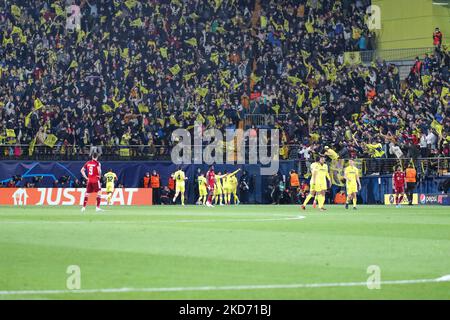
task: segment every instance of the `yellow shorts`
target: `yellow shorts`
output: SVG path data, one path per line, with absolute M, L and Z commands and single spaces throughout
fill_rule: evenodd
M 182 184 L 176 184 L 176 193 L 181 193 L 179 192 L 184 193 L 185 191 L 185 185 L 184 183 Z
M 199 194 L 200 196 L 204 196 L 208 195 L 208 193 L 206 187 L 203 187 L 199 188 Z
M 312 183 L 310 187 L 310 192 L 315 192 L 316 190 L 316 184 L 314 183 Z
M 325 183 L 316 183 L 315 186 L 315 191 L 317 192 L 326 191 L 327 189 L 327 184 Z
M 106 188 L 106 193 L 110 193 L 114 192 L 114 185 L 107 185 Z
M 357 193 L 358 191 L 357 185 L 356 183 L 352 183 L 350 184 L 346 184 L 347 195 L 348 194 Z
M 214 195 L 222 195 L 223 193 L 223 192 L 222 188 L 217 188 L 217 186 L 214 190 Z
M 227 186 L 228 187 L 224 187 L 223 190 L 223 192 L 226 194 L 232 193 L 232 188 Z

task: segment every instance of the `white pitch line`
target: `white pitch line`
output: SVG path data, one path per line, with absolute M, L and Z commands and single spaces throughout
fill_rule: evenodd
M 304 219 L 306 216 L 294 216 L 296 217 L 278 218 L 252 219 L 204 219 L 192 220 L 188 219 L 176 220 L 164 220 L 142 221 L 44 221 L 38 221 L 40 220 L 32 221 L 0 221 L 0 225 L 3 224 L 143 224 L 166 223 L 196 223 L 229 222 L 255 222 L 276 221 L 299 220 Z
M 283 284 L 261 285 L 246 285 L 224 286 L 209 286 L 187 287 L 146 288 L 120 288 L 90 289 L 68 290 L 28 290 L 6 291 L 0 291 L 0 295 L 26 295 L 77 294 L 102 293 L 134 293 L 145 292 L 149 293 L 162 292 L 174 292 L 197 291 L 231 291 L 254 290 L 279 289 L 290 289 L 313 288 L 344 287 L 367 286 L 367 282 L 343 282 L 339 283 L 322 283 L 300 284 Z M 380 281 L 380 285 L 402 285 L 409 284 L 432 283 L 437 283 L 450 282 L 450 275 L 449 275 L 434 279 L 395 280 Z

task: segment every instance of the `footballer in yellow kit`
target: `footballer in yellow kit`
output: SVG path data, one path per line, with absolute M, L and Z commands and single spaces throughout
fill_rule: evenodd
M 220 203 L 220 205 L 223 205 L 223 188 L 221 179 L 225 176 L 220 174 L 222 173 L 220 172 L 218 172 L 218 173 L 215 177 L 214 199 L 214 204 Z
M 360 183 L 359 172 L 358 168 L 354 165 L 354 160 L 349 160 L 349 165 L 345 168 L 344 172 L 344 176 L 346 180 L 347 200 L 345 206 L 347 210 L 350 200 L 352 200 L 353 204 L 353 209 L 356 209 L 357 197 L 357 193 L 360 187 Z
M 174 199 L 173 197 L 173 202 L 175 203 L 178 196 L 179 195 L 181 195 L 181 203 L 184 207 L 185 193 L 185 181 L 186 179 L 184 171 L 181 170 L 181 168 L 177 168 L 179 169 L 173 174 L 173 177 L 176 183 L 175 192 Z
M 115 183 L 118 179 L 116 175 L 112 170 L 113 169 L 109 169 L 107 173 L 104 175 L 106 182 L 107 203 L 109 206 L 111 203 L 111 198 L 114 191 L 115 186 L 114 185 Z
M 225 170 L 225 175 L 222 179 L 223 189 L 225 205 L 226 203 L 227 205 L 230 203 L 231 195 L 231 187 L 230 180 L 231 176 L 227 175 L 227 173 Z
M 207 180 L 203 174 L 201 174 L 198 178 L 199 197 L 198 202 L 196 203 L 205 205 L 206 203 L 208 193 L 207 188 Z
M 327 179 L 330 184 L 331 184 L 331 178 L 328 171 L 328 166 L 325 162 L 325 157 L 322 156 L 319 161 L 319 163 L 316 167 L 313 174 L 314 178 L 315 185 L 315 189 L 318 194 L 318 201 L 320 210 L 322 211 L 327 210 L 324 208 L 325 198 L 325 193 L 328 188 L 328 186 Z
M 238 199 L 237 193 L 238 181 L 236 175 L 232 175 L 229 179 L 230 184 L 231 188 L 231 192 L 233 195 L 234 200 L 234 204 L 239 204 L 240 202 L 239 197 Z M 231 204 L 231 194 L 230 197 L 230 201 L 229 201 Z
M 319 164 L 319 163 L 320 162 L 316 161 L 312 163 L 310 167 L 311 171 L 310 187 L 310 191 L 304 202 L 301 207 L 304 211 L 306 209 L 306 205 L 309 203 L 310 199 L 314 197 L 313 206 L 314 209 L 316 206 L 317 194 L 315 180 L 315 173 L 314 175 L 315 170 Z
M 227 205 L 231 203 L 231 194 L 234 193 L 234 200 L 235 204 L 236 204 L 238 200 L 237 196 L 236 191 L 232 190 L 234 189 L 234 184 L 235 184 L 237 188 L 237 180 L 235 176 L 240 170 L 241 169 L 237 169 L 236 171 L 229 173 L 224 172 L 226 173 L 225 174 L 222 178 L 223 190 L 225 202 Z

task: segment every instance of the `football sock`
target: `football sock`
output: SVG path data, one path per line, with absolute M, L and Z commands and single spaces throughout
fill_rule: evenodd
M 356 197 L 353 197 L 352 202 L 353 200 L 353 207 L 356 207 L 357 201 Z
M 313 196 L 310 194 L 308 194 L 308 195 L 303 203 L 303 204 L 305 207 Z
M 325 200 L 325 196 L 324 195 L 320 195 L 319 194 L 318 199 L 319 208 L 323 208 Z
M 84 198 L 83 205 L 83 207 L 86 207 L 88 201 L 88 197 L 87 194 Z
M 100 202 L 101 200 L 100 196 L 97 196 L 96 200 L 97 204 L 97 208 L 101 207 L 100 206 Z
M 181 194 L 181 204 L 184 205 L 184 198 L 185 200 L 184 194 Z

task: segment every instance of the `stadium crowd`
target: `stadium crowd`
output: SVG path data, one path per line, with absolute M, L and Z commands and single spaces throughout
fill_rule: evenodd
M 18 156 L 24 153 L 30 155 L 36 147 L 47 145 L 43 152 L 89 153 L 95 148 L 146 145 L 140 152 L 167 155 L 172 144 L 170 137 L 173 130 L 179 127 L 192 129 L 195 121 L 201 122 L 204 128 L 214 127 L 218 129 L 237 128 L 247 114 L 271 114 L 276 119 L 274 125 L 281 130 L 282 159 L 294 155 L 307 159 L 314 152 L 324 152 L 332 158 L 362 157 L 448 156 L 450 139 L 448 98 L 449 82 L 449 52 L 438 44 L 435 53 L 417 60 L 405 82 L 400 79 L 398 66 L 377 60 L 368 66 L 346 60 L 344 52 L 374 50 L 376 34 L 368 29 L 367 0 L 286 0 L 282 1 L 228 0 L 203 1 L 199 0 L 121 0 L 35 1 L 13 0 L 0 4 L 0 142 L 2 155 Z M 34 148 L 20 147 L 30 143 Z M 81 18 L 77 27 L 78 11 Z

